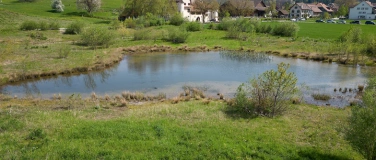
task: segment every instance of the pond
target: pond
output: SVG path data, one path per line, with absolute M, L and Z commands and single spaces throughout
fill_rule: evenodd
M 227 97 L 233 97 L 238 86 L 242 83 L 246 82 L 251 78 L 255 77 L 270 69 L 276 69 L 278 64 L 282 62 L 290 64 L 289 72 L 294 72 L 298 79 L 298 83 L 303 83 L 311 89 L 305 92 L 305 100 L 308 102 L 322 105 L 329 104 L 336 106 L 343 106 L 349 103 L 341 98 L 347 97 L 351 99 L 355 95 L 347 93 L 334 92 L 333 88 L 354 88 L 365 83 L 366 77 L 361 72 L 366 68 L 358 67 L 352 67 L 341 65 L 334 63 L 324 63 L 292 58 L 286 58 L 268 55 L 262 59 L 250 60 L 230 56 L 222 52 L 214 52 L 172 53 L 154 53 L 127 55 L 120 63 L 115 66 L 100 72 L 92 72 L 83 74 L 66 76 L 59 76 L 50 78 L 10 84 L 2 87 L 0 92 L 20 97 L 28 95 L 39 96 L 46 98 L 59 93 L 63 95 L 78 93 L 84 96 L 94 92 L 100 95 L 106 94 L 111 95 L 118 94 L 124 91 L 140 91 L 151 95 L 155 95 L 159 93 L 164 93 L 170 98 L 178 95 L 183 91 L 182 86 L 202 87 L 207 89 L 205 93 L 210 96 L 214 96 L 218 93 L 222 93 Z M 312 101 L 311 93 L 329 93 L 336 97 L 340 99 L 333 98 L 326 102 Z

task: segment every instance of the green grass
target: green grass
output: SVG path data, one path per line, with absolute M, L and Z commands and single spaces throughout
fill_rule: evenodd
M 182 102 L 178 104 L 160 103 L 155 104 L 133 105 L 123 108 L 113 107 L 107 104 L 101 104 L 102 108 L 95 109 L 93 102 L 85 102 L 84 106 L 68 110 L 60 110 L 55 108 L 64 104 L 59 101 L 36 101 L 10 100 L 0 104 L 0 140 L 0 159 L 42 159 L 46 158 L 55 159 L 171 159 L 179 158 L 186 159 L 243 159 L 247 158 L 258 159 L 361 159 L 360 155 L 351 149 L 349 145 L 343 138 L 340 128 L 347 115 L 349 110 L 330 108 L 324 108 L 308 106 L 293 106 L 286 115 L 272 119 L 261 117 L 252 119 L 246 118 L 229 110 L 223 102 L 213 101 L 206 105 L 199 101 Z
M 338 38 L 342 34 L 348 30 L 352 27 L 359 27 L 362 29 L 364 37 L 366 35 L 375 35 L 376 33 L 374 32 L 376 28 L 376 26 L 370 25 L 359 25 L 341 24 L 321 23 L 308 23 L 302 22 L 298 24 L 300 28 L 298 35 L 300 37 L 307 37 L 317 39 L 323 39 L 334 40 Z

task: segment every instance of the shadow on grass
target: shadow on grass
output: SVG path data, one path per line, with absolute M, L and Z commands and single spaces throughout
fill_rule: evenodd
M 319 153 L 321 152 L 316 150 L 310 149 L 306 150 L 303 150 L 298 152 L 299 157 L 298 159 L 316 160 L 344 160 L 349 159 L 348 157 L 344 156 L 335 155 L 323 153 Z
M 226 115 L 227 116 L 230 118 L 235 119 L 252 119 L 257 117 L 257 115 L 252 114 L 244 112 L 228 104 L 227 105 L 227 106 L 223 111 Z
M 88 13 L 86 12 L 68 12 L 70 13 L 65 13 L 62 15 L 69 16 L 78 16 L 85 17 L 89 17 Z
M 95 24 L 110 24 L 111 22 L 112 21 L 108 21 L 105 20 L 101 21 L 95 22 Z

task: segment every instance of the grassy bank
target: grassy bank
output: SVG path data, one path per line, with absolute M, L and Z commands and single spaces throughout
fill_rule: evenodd
M 189 101 L 172 104 L 168 101 L 162 102 L 129 103 L 128 107 L 119 107 L 113 106 L 108 102 L 94 102 L 90 100 L 77 100 L 69 101 L 64 98 L 60 100 L 38 100 L 4 99 L 0 106 L 0 154 L 1 159 L 42 159 L 46 158 L 53 159 L 144 159 L 162 159 L 171 158 L 194 159 L 198 158 L 211 159 L 243 159 L 247 158 L 258 159 L 361 159 L 360 155 L 352 150 L 350 146 L 343 138 L 340 128 L 348 114 L 349 110 L 308 106 L 292 106 L 286 115 L 272 119 L 261 117 L 251 118 L 232 112 L 223 101 L 212 101 L 208 104 L 201 101 Z M 73 107 L 67 108 L 70 104 Z

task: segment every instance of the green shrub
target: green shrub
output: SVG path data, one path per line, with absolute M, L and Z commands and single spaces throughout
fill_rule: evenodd
M 168 36 L 167 40 L 172 42 L 173 43 L 184 43 L 188 37 L 189 35 L 189 33 L 185 30 L 180 29 L 180 30 L 175 28 L 168 31 Z
M 185 24 L 187 26 L 185 26 L 187 31 L 189 31 L 193 32 L 202 30 L 202 24 L 198 22 L 189 22 Z
M 56 21 L 52 21 L 51 23 L 50 21 L 49 28 L 49 29 L 54 30 L 59 30 L 60 26 L 60 24 Z
M 241 34 L 242 34 L 242 33 L 241 29 L 237 26 L 232 26 L 227 30 L 226 35 L 226 37 L 232 39 L 239 39 Z
M 32 33 L 28 36 L 30 36 L 30 38 L 40 40 L 47 40 L 47 37 L 44 36 L 44 34 L 38 31 L 34 32 L 36 33 Z
M 180 13 L 177 13 L 171 17 L 170 22 L 171 25 L 179 26 L 184 23 L 184 19 Z
M 49 29 L 49 25 L 46 23 L 48 22 L 42 21 L 40 22 L 39 23 L 39 29 L 43 31 L 48 30 Z
M 312 96 L 315 100 L 319 100 L 326 101 L 330 99 L 332 97 L 330 95 L 326 94 L 312 94 Z
M 81 34 L 81 39 L 83 44 L 89 46 L 96 48 L 98 46 L 102 46 L 109 47 L 113 42 L 114 37 L 114 33 L 108 30 L 109 29 L 104 29 L 95 27 L 91 27 L 84 30 Z
M 353 107 L 350 117 L 348 119 L 348 125 L 345 129 L 345 138 L 349 141 L 353 148 L 359 152 L 368 160 L 375 160 L 376 158 L 376 101 L 375 99 L 376 95 L 376 88 L 374 84 L 376 84 L 376 77 L 371 79 L 368 83 L 369 85 L 366 89 L 364 94 L 362 98 L 363 102 L 363 106 L 357 106 Z
M 113 20 L 110 25 L 110 29 L 112 29 L 116 30 L 122 27 L 124 25 L 118 20 Z
M 134 32 L 134 35 L 133 40 L 154 40 L 161 39 L 162 37 L 162 35 L 157 32 L 157 31 L 153 29 L 146 28 L 144 29 L 140 29 Z
M 243 95 L 242 99 L 247 96 L 251 98 L 249 103 L 253 105 L 248 107 L 249 104 L 244 102 L 247 106 L 247 107 L 243 107 L 243 111 L 247 113 L 271 117 L 277 116 L 282 114 L 286 109 L 291 102 L 291 98 L 298 92 L 297 86 L 296 88 L 297 79 L 294 73 L 287 73 L 287 69 L 289 68 L 289 65 L 284 63 L 279 63 L 277 71 L 271 70 L 267 71 L 262 74 L 257 78 L 251 79 L 247 85 L 243 85 L 239 86 L 238 90 L 236 94 Z M 244 92 L 244 90 L 239 88 L 245 88 L 246 88 L 248 92 Z
M 271 33 L 272 29 L 271 25 L 269 24 L 262 23 L 264 24 L 260 24 L 257 28 L 256 26 L 256 32 L 259 33 Z
M 273 35 L 280 36 L 289 37 L 293 37 L 297 36 L 297 33 L 299 29 L 298 25 L 296 23 L 286 22 L 284 23 L 279 23 L 274 27 L 273 32 L 272 30 Z
M 233 20 L 230 19 L 232 18 L 223 18 L 223 20 L 218 24 L 217 29 L 220 30 L 227 30 L 231 27 L 234 26 L 235 21 Z
M 136 21 L 131 18 L 129 18 L 124 21 L 126 27 L 129 28 L 136 28 L 137 24 Z
M 24 21 L 21 25 L 20 29 L 23 30 L 35 30 L 39 28 L 38 24 L 36 23 L 38 22 L 32 21 Z
M 67 34 L 80 34 L 82 31 L 85 25 L 83 22 L 75 21 L 77 22 L 74 22 L 69 25 L 64 33 Z
M 245 88 L 245 84 L 241 84 L 237 89 L 234 100 L 233 107 L 237 110 L 235 111 L 241 112 L 247 114 L 253 115 L 254 110 L 254 106 L 253 106 L 249 97 L 247 97 L 247 91 L 246 93 L 247 88 Z
M 66 58 L 70 55 L 71 51 L 71 47 L 67 45 L 61 45 L 58 49 L 58 58 Z

